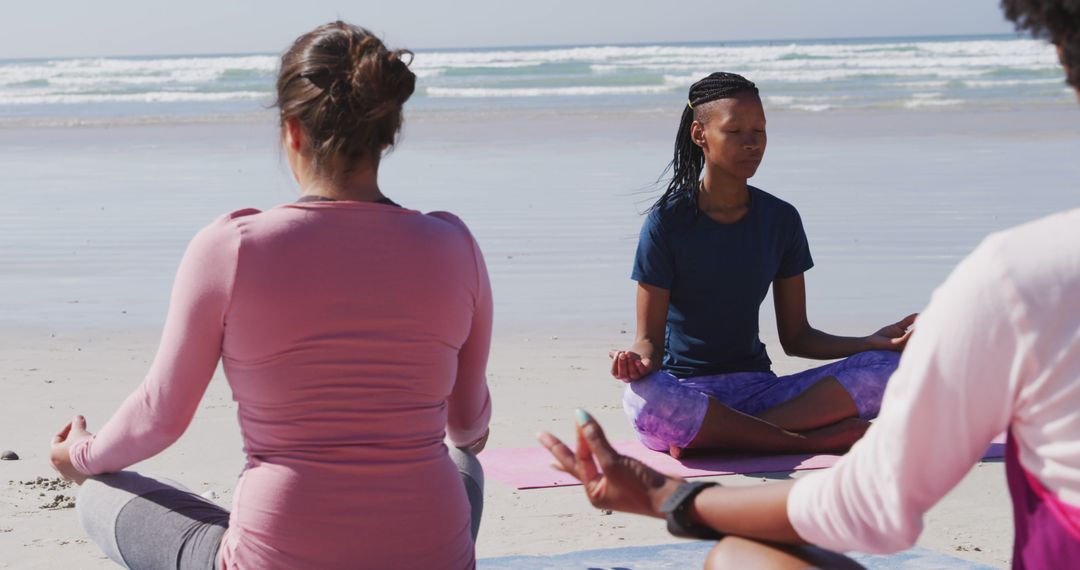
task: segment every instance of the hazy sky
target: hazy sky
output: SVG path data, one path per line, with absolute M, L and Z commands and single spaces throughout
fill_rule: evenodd
M 316 25 L 339 18 L 370 28 L 396 47 L 424 48 L 742 40 L 1007 33 L 1013 29 L 1002 17 L 998 0 L 730 0 L 668 2 L 636 0 L 387 0 L 381 2 L 314 0 L 187 0 L 168 2 L 160 0 L 4 0 L 0 20 L 0 59 L 57 56 L 279 52 L 297 36 Z

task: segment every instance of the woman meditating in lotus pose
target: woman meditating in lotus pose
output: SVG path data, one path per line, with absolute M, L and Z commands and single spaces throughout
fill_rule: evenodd
M 618 455 L 608 444 L 598 423 L 579 412 L 577 453 L 546 432 L 539 436 L 563 468 L 583 481 L 590 501 L 598 507 L 668 518 L 668 528 L 678 535 L 722 540 L 708 557 L 707 568 L 836 568 L 857 566 L 842 556 L 807 544 L 838 551 L 893 552 L 912 547 L 922 530 L 923 515 L 963 478 L 997 435 L 1007 431 L 1005 470 L 1014 509 L 1013 569 L 1060 569 L 1080 567 L 1080 209 L 1071 209 L 988 237 L 952 274 L 934 294 L 886 392 L 880 416 L 861 441 L 831 469 L 790 481 L 759 486 L 723 488 L 708 482 L 690 483 L 662 475 L 632 458 Z M 1056 43 L 1070 85 L 1080 94 L 1080 4 L 1072 0 L 1004 0 L 1007 17 Z
M 766 119 L 756 85 L 739 75 L 716 72 L 692 85 L 676 138 L 671 182 L 649 213 L 642 228 L 632 278 L 637 281 L 637 339 L 627 351 L 612 351 L 612 375 L 628 383 L 623 398 L 624 408 L 645 446 L 677 456 L 685 449 L 776 451 L 844 451 L 865 432 L 868 420 L 877 414 L 882 393 L 907 341 L 914 314 L 861 339 L 835 336 L 814 329 L 807 320 L 804 273 L 814 265 L 798 211 L 788 203 L 747 183 L 757 170 L 766 149 Z M 772 285 L 780 343 L 788 354 L 810 358 L 843 360 L 786 377 L 777 377 L 758 334 L 758 308 Z
M 302 195 L 298 201 L 261 212 L 250 208 L 225 215 L 197 233 L 179 266 L 160 349 L 146 379 L 96 435 L 89 434 L 80 415 L 54 438 L 51 461 L 63 477 L 82 483 L 77 510 L 88 535 L 115 561 L 131 568 L 344 568 L 471 568 L 482 503 L 482 474 L 474 455 L 486 442 L 491 408 L 485 373 L 492 323 L 492 299 L 482 255 L 466 226 L 451 213 L 423 213 L 399 206 L 384 195 L 376 178 L 382 153 L 393 143 L 402 121 L 402 106 L 414 91 L 415 76 L 408 67 L 410 52 L 388 50 L 378 38 L 357 26 L 335 21 L 301 36 L 283 56 L 276 86 L 283 148 Z M 247 461 L 236 487 L 231 513 L 171 482 L 120 470 L 163 451 L 185 431 L 220 360 L 236 401 Z

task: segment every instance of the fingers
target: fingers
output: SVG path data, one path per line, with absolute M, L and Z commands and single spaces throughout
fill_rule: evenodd
M 585 444 L 602 466 L 607 465 L 613 462 L 619 454 L 614 449 L 607 440 L 601 427 L 592 417 L 585 412 L 580 411 L 584 416 L 585 422 L 579 422 L 580 432 Z
M 64 442 L 67 438 L 72 428 L 72 422 L 68 422 L 52 439 L 52 444 L 59 444 Z
M 600 470 L 594 459 L 594 454 L 601 466 L 614 464 L 619 455 L 607 440 L 601 427 L 588 413 L 582 410 L 577 410 L 577 430 L 578 443 L 576 451 L 572 450 L 555 436 L 547 432 L 537 433 L 537 440 L 556 458 L 555 468 L 575 476 L 581 482 L 587 484 L 600 476 Z
M 73 420 L 71 424 L 73 433 L 81 434 L 87 434 L 87 423 L 85 417 L 81 415 L 77 415 Z
M 642 357 L 636 353 L 631 351 L 625 351 L 613 350 L 609 352 L 609 356 L 612 360 L 612 374 L 615 378 L 626 381 L 634 381 L 649 373 L 650 368 L 647 362 L 643 363 Z
M 617 373 L 618 371 L 617 378 L 624 380 L 631 380 L 632 360 L 631 356 L 634 354 L 627 351 L 620 351 L 617 356 L 616 361 Z
M 897 323 L 900 328 L 905 330 L 912 326 L 917 319 L 918 313 L 912 313 Z
M 898 337 L 891 339 L 891 343 L 895 346 L 901 347 L 905 345 L 913 334 L 913 330 L 907 330 L 904 334 Z
M 554 456 L 557 462 L 556 468 L 569 474 L 577 477 L 577 462 L 573 452 L 560 440 L 553 435 L 547 432 L 540 432 L 537 436 L 538 441 Z
M 557 462 L 550 463 L 550 467 L 556 470 L 567 474 L 573 476 L 577 478 L 575 473 L 567 469 Z
M 576 429 L 578 439 L 575 457 L 577 461 L 578 478 L 586 485 L 598 477 L 599 471 L 593 458 L 591 450 L 585 438 L 582 426 L 582 417 L 592 419 L 586 412 L 578 409 L 578 421 Z
M 641 364 L 641 360 L 635 353 L 633 357 L 628 359 L 627 365 L 628 375 L 630 380 L 633 381 L 640 379 L 643 374 L 643 368 Z
M 609 356 L 612 360 L 612 364 L 611 373 L 613 377 L 625 381 L 626 377 L 620 373 L 620 363 L 622 360 L 621 356 L 624 351 L 615 350 L 609 351 Z
M 651 366 L 649 359 L 638 359 L 633 361 L 633 367 L 631 376 L 633 380 L 637 380 L 649 374 Z

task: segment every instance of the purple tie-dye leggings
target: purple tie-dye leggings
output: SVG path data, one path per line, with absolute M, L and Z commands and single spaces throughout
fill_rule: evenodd
M 623 407 L 644 446 L 660 451 L 667 451 L 670 445 L 685 447 L 693 440 L 702 424 L 710 397 L 736 410 L 752 415 L 757 415 L 799 395 L 824 378 L 835 377 L 851 396 L 861 417 L 865 419 L 876 417 L 887 381 L 897 367 L 901 354 L 891 351 L 870 351 L 859 353 L 839 361 L 791 375 L 779 377 L 771 372 L 743 372 L 679 379 L 667 372 L 656 372 L 627 385 L 623 398 Z

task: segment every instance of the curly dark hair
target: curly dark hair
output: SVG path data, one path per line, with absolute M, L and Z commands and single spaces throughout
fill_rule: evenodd
M 1080 0 L 1002 0 L 1001 4 L 1007 18 L 1015 22 L 1017 30 L 1027 30 L 1037 37 L 1048 39 L 1059 48 L 1069 84 L 1075 88 L 1080 90 Z

